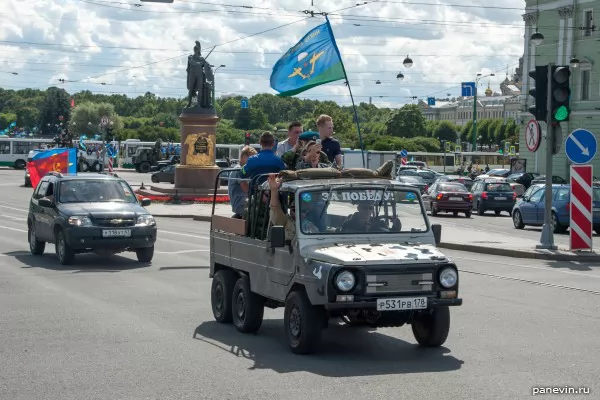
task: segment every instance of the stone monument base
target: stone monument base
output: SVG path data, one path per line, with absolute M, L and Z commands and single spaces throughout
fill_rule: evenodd
M 214 189 L 216 178 L 221 169 L 217 166 L 177 165 L 175 172 L 175 189 Z M 216 186 L 219 188 L 220 184 Z

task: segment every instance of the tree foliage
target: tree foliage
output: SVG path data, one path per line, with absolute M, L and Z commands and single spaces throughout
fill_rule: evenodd
M 328 114 L 333 118 L 335 135 L 343 147 L 360 148 L 362 142 L 366 149 L 396 151 L 403 149 L 410 151 L 440 151 L 440 140 L 455 141 L 459 138 L 463 141 L 472 142 L 472 122 L 459 127 L 451 121 L 427 121 L 416 104 L 407 104 L 398 109 L 382 108 L 366 103 L 357 104 L 356 116 L 351 106 L 341 106 L 333 101 L 304 100 L 294 97 L 281 97 L 264 93 L 248 97 L 249 108 L 241 109 L 242 96 L 225 96 L 217 99 L 216 108 L 220 121 L 217 127 L 217 142 L 224 144 L 242 144 L 248 131 L 254 143 L 263 131 L 280 131 L 275 134 L 280 139 L 285 139 L 288 125 L 293 121 L 302 121 L 305 130 L 316 130 L 316 120 L 320 114 Z M 0 131 L 16 120 L 17 127 L 28 129 L 37 128 L 44 134 L 53 135 L 60 122 L 71 129 L 75 135 L 93 135 L 99 133 L 100 118 L 106 114 L 112 121 L 116 139 L 138 138 L 145 141 L 153 141 L 160 137 L 163 141 L 180 141 L 180 123 L 178 117 L 186 102 L 185 98 L 163 98 L 149 92 L 134 98 L 116 94 L 111 95 L 97 94 L 87 91 L 69 94 L 63 88 L 51 87 L 46 90 L 26 89 L 17 91 L 0 89 Z M 502 146 L 505 140 L 517 143 L 520 125 L 500 119 L 478 120 L 477 135 L 479 144 Z M 70 108 L 73 99 L 75 108 Z M 360 138 L 357 122 L 360 127 Z

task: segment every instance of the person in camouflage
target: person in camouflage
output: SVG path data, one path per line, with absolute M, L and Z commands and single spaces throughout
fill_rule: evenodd
M 302 159 L 302 152 L 306 145 L 311 142 L 315 142 L 319 139 L 319 135 L 317 132 L 307 131 L 299 136 L 295 146 L 289 151 L 285 153 L 281 156 L 281 160 L 283 161 L 286 166 L 286 169 L 291 170 L 296 170 L 296 166 Z M 321 151 L 319 159 L 319 163 L 330 165 L 331 164 L 325 152 Z

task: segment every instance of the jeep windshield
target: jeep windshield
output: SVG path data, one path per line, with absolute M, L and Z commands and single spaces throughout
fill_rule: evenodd
M 308 235 L 339 234 L 388 233 L 392 234 L 428 231 L 426 217 L 416 193 L 407 189 L 393 188 L 370 189 L 345 187 L 335 188 L 315 191 L 304 191 L 299 196 L 300 207 L 299 226 L 302 233 Z
M 58 195 L 58 202 L 63 203 L 84 203 L 107 202 L 114 202 L 137 203 L 137 198 L 128 185 L 124 181 L 112 180 L 97 180 L 83 179 L 81 180 L 65 180 L 60 183 Z

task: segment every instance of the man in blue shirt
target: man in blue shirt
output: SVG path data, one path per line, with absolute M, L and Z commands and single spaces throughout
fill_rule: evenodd
M 251 179 L 258 175 L 273 173 L 277 173 L 286 168 L 286 167 L 280 157 L 276 155 L 274 147 L 275 143 L 275 137 L 269 132 L 264 132 L 260 138 L 261 151 L 256 155 L 249 157 L 246 165 L 241 168 L 240 174 L 243 179 Z M 260 184 L 266 180 L 267 176 L 265 175 L 257 180 L 255 183 Z M 248 183 L 243 181 L 242 186 L 248 188 Z
M 241 169 L 247 162 L 248 158 L 258 153 L 256 151 L 253 147 L 246 146 L 241 150 L 239 164 L 236 171 L 230 172 L 228 180 L 228 192 L 232 209 L 234 213 L 233 218 L 242 219 L 244 211 L 245 204 L 247 197 L 247 193 L 242 186 L 240 174 Z
M 327 115 L 320 115 L 316 122 L 321 141 L 322 149 L 327 155 L 330 163 L 335 163 L 338 168 L 342 168 L 342 155 L 340 142 L 333 138 L 333 133 L 334 125 L 331 117 Z

